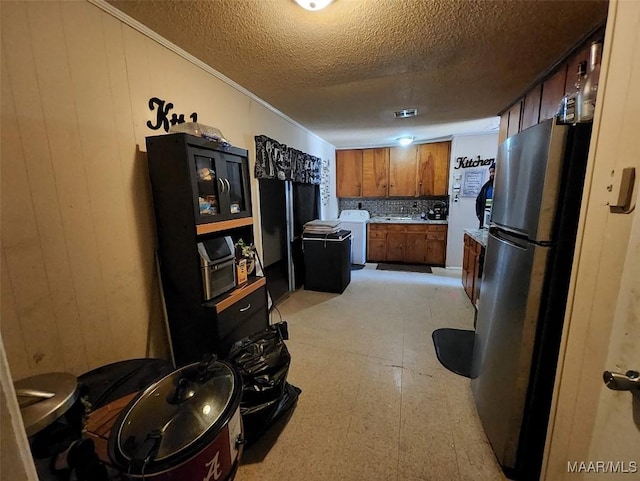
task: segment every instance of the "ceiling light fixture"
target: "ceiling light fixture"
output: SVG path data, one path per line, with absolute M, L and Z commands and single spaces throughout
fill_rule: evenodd
M 402 136 L 397 139 L 398 143 L 402 146 L 407 146 L 411 144 L 414 141 L 414 137 L 410 136 Z
M 333 0 L 295 0 L 297 4 L 306 9 L 312 11 L 317 11 L 322 9 L 328 6 Z

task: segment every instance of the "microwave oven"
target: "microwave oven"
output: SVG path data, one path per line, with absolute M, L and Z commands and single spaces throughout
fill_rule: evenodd
M 198 243 L 198 250 L 200 257 L 204 300 L 207 301 L 227 292 L 236 286 L 235 251 L 233 240 L 228 236 L 210 239 Z

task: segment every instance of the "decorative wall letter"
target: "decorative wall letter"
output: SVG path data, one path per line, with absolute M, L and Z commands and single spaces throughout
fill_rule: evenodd
M 160 99 L 156 97 L 152 97 L 148 102 L 149 110 L 153 111 L 156 110 L 156 122 L 154 125 L 151 121 L 147 121 L 146 125 L 153 130 L 158 130 L 162 127 L 168 134 L 170 126 L 186 122 L 185 121 L 185 114 L 180 114 L 172 113 L 171 118 L 168 117 L 170 110 L 174 107 L 173 103 Z M 197 122 L 197 113 L 194 112 L 189 116 L 193 122 Z

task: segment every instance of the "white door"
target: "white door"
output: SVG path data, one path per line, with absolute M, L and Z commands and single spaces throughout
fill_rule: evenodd
M 612 222 L 630 222 L 630 229 L 617 298 L 613 310 L 612 332 L 608 345 L 606 361 L 600 369 L 624 373 L 629 370 L 640 371 L 640 215 L 638 211 L 638 183 L 640 179 L 640 141 L 637 136 L 639 126 L 638 113 L 640 106 L 640 6 L 640 2 L 620 2 L 616 17 L 616 28 L 621 35 L 627 28 L 629 35 L 624 52 L 613 51 L 611 56 L 612 68 L 616 62 L 626 62 L 632 66 L 626 72 L 628 76 L 620 82 L 630 87 L 624 94 L 624 112 L 619 112 L 623 121 L 621 136 L 616 142 L 618 150 L 615 160 L 615 171 L 619 173 L 623 167 L 635 167 L 636 181 L 634 199 L 635 208 L 630 214 L 610 214 Z M 640 389 L 634 391 L 615 391 L 601 387 L 593 432 L 586 466 L 584 479 L 627 479 L 640 479 Z M 624 245 L 624 239 L 611 239 L 610 248 L 615 249 L 618 242 Z M 602 282 L 606 282 L 607 270 L 605 266 L 600 274 Z M 614 198 L 618 179 L 614 177 L 613 184 Z M 593 379 L 594 383 L 603 382 L 601 380 Z M 608 247 L 606 238 L 604 248 Z
M 588 461 L 592 462 L 599 461 L 613 464 L 596 466 L 585 466 L 584 471 L 589 474 L 585 479 L 603 477 L 604 473 L 637 473 L 629 479 L 640 479 L 640 382 L 636 391 L 613 391 L 609 389 L 602 389 L 600 396 Z M 625 373 L 630 370 L 640 371 L 640 215 L 635 214 L 617 302 L 615 309 L 613 328 L 605 369 Z
M 556 379 L 556 389 L 548 436 L 544 469 L 542 479 L 546 481 L 568 481 L 626 479 L 640 479 L 640 392 L 636 397 L 630 392 L 609 390 L 604 384 L 601 373 L 606 370 L 624 372 L 631 370 L 640 371 L 640 213 L 637 205 L 640 176 L 640 115 L 640 1 L 611 0 L 604 46 L 605 52 L 598 96 L 588 179 L 585 190 L 584 210 L 577 249 L 573 297 L 568 308 L 561 358 Z M 625 167 L 635 167 L 636 179 L 632 204 L 637 206 L 628 213 L 612 213 L 609 208 L 619 185 L 619 174 Z

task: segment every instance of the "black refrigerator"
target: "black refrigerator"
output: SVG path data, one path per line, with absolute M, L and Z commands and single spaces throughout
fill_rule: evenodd
M 493 449 L 506 474 L 514 479 L 537 480 L 540 472 L 567 299 L 592 124 L 556 125 L 554 118 L 527 129 L 509 138 L 500 145 L 497 157 L 492 210 L 477 317 L 476 336 L 473 354 L 471 386 L 480 419 Z
M 259 179 L 263 255 L 268 290 L 275 303 L 301 286 L 304 280 L 304 260 L 302 246 L 302 233 L 304 224 L 319 217 L 320 205 L 319 186 L 275 179 Z

